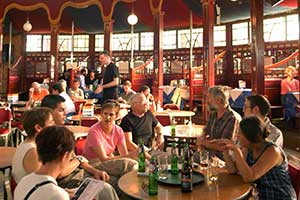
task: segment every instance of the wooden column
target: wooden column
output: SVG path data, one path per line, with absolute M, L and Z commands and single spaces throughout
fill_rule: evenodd
M 204 102 L 202 103 L 204 107 L 203 112 L 203 116 L 205 122 L 207 118 L 207 92 L 208 88 L 214 85 L 215 85 L 215 80 L 214 59 L 214 40 L 213 36 L 214 32 L 214 0 L 201 0 L 203 12 L 203 100 Z
M 112 41 L 113 25 L 113 20 L 104 20 L 104 50 L 108 51 L 112 56 Z
M 2 67 L 3 63 L 2 58 L 3 48 L 2 50 L 3 44 L 3 34 L 4 28 L 3 30 L 3 25 L 4 24 L 0 23 L 0 56 L 1 54 L 0 59 L 0 67 Z
M 213 86 L 215 83 L 215 79 L 214 62 L 214 40 L 213 36 L 214 30 L 214 0 L 202 0 L 203 16 L 203 43 L 204 73 L 204 81 L 205 85 L 203 85 L 207 88 Z
M 263 20 L 263 7 L 264 1 L 258 0 L 250 0 L 250 11 L 251 15 L 250 17 L 252 38 L 251 39 L 251 50 L 252 64 L 251 62 L 252 70 L 252 78 L 251 82 L 252 88 L 252 93 L 255 94 L 264 94 L 264 47 Z
M 154 61 L 154 70 L 152 88 L 154 97 L 156 97 L 156 99 L 160 101 L 160 102 L 162 106 L 163 100 L 163 93 L 162 88 L 159 87 L 164 85 L 163 84 L 163 29 L 164 25 L 163 22 L 164 12 L 159 11 L 161 12 L 157 12 L 153 13 L 154 21 L 154 49 L 153 53 Z
M 50 83 L 52 84 L 58 81 L 58 75 L 59 77 L 58 70 L 58 59 L 59 53 L 58 44 L 59 26 L 59 24 L 50 24 L 51 32 L 51 36 L 50 53 L 50 58 L 51 56 L 50 63 Z
M 300 83 L 300 0 L 297 0 L 298 8 L 298 18 L 299 30 L 298 47 L 299 52 L 298 55 L 298 79 Z M 300 89 L 299 87 L 299 91 L 300 93 Z
M 90 34 L 89 37 L 89 50 L 88 57 L 89 55 L 88 69 L 91 70 L 95 70 L 93 71 L 97 70 L 95 68 L 95 52 L 96 54 L 95 49 L 95 34 Z
M 4 24 L 0 23 L 0 93 L 4 93 L 6 92 L 5 73 L 6 75 L 5 70 L 2 58 L 3 51 L 2 46 L 3 48 L 3 32 L 4 30 L 3 25 Z
M 226 27 L 226 49 L 225 60 L 225 64 L 226 68 L 224 73 L 226 74 L 227 84 L 228 85 L 232 87 L 235 86 L 231 81 L 234 74 L 233 65 L 233 53 L 232 36 L 232 24 L 227 24 Z

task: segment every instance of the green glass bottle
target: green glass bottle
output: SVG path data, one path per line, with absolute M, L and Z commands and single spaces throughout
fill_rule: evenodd
M 193 188 L 192 179 L 192 168 L 191 153 L 189 148 L 189 144 L 187 143 L 185 143 L 184 149 L 183 160 L 181 174 L 181 186 L 182 192 L 192 192 Z
M 171 156 L 171 174 L 177 175 L 179 173 L 178 164 L 178 157 L 176 151 L 176 144 L 174 143 L 172 143 Z
M 141 139 L 139 140 L 138 149 L 139 153 L 138 158 L 138 172 L 145 172 L 145 160 L 146 158 L 144 148 L 143 140 Z
M 171 121 L 171 135 L 173 138 L 176 134 L 176 121 L 174 117 L 173 117 Z
M 149 170 L 149 178 L 148 176 L 149 184 L 148 191 L 149 195 L 157 195 L 158 193 L 158 171 L 156 158 L 153 155 L 150 161 Z

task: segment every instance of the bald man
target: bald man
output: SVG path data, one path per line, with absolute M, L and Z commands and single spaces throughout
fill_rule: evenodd
M 132 111 L 127 114 L 122 120 L 120 125 L 124 131 L 126 142 L 127 147 L 129 151 L 137 150 L 137 144 L 141 138 L 146 146 L 151 147 L 152 143 L 151 143 L 153 138 L 156 137 L 157 146 L 162 147 L 164 141 L 162 133 L 162 126 L 155 117 L 149 109 L 148 102 L 144 94 L 137 93 L 132 96 L 131 101 L 131 107 Z
M 31 105 L 29 104 L 36 102 L 41 102 L 44 97 L 49 94 L 49 91 L 46 89 L 41 88 L 40 84 L 36 82 L 34 82 L 31 84 L 31 88 L 29 90 L 29 99 L 27 103 L 27 105 Z

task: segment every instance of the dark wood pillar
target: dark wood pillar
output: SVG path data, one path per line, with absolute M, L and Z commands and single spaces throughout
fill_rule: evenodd
M 163 100 L 163 92 L 161 87 L 159 86 L 163 86 L 163 29 L 164 25 L 163 22 L 164 12 L 159 11 L 161 12 L 157 12 L 153 13 L 154 21 L 154 49 L 153 53 L 154 61 L 154 67 L 153 82 L 152 86 L 153 94 L 156 99 L 160 101 L 160 102 L 162 106 Z
M 252 65 L 251 63 L 252 69 L 252 78 L 251 82 L 252 88 L 252 93 L 255 94 L 264 94 L 264 47 L 263 20 L 263 9 L 264 1 L 258 0 L 250 0 L 250 11 L 251 15 L 250 17 L 252 38 L 251 39 L 251 49 Z
M 2 55 L 3 51 L 2 46 L 3 48 L 3 34 L 4 28 L 3 30 L 3 25 L 4 24 L 0 23 L 0 55 Z M 1 68 L 3 64 L 2 57 L 3 56 L 0 56 L 0 66 Z
M 297 36 L 299 36 L 298 41 L 298 51 L 299 49 L 298 58 L 298 79 L 300 82 L 300 34 Z M 300 0 L 297 0 L 298 8 L 298 17 L 299 31 L 300 33 L 300 19 L 299 21 L 300 17 Z M 300 89 L 299 87 L 299 91 L 300 93 Z
M 3 93 L 7 92 L 6 87 L 7 82 L 5 78 L 6 74 L 6 70 L 5 70 L 2 58 L 3 48 L 2 50 L 3 44 L 3 32 L 4 30 L 3 25 L 4 24 L 0 23 L 0 93 Z
M 232 36 L 232 24 L 227 24 L 226 27 L 226 48 L 225 61 L 225 65 L 226 67 L 225 72 L 226 76 L 227 84 L 228 85 L 232 87 L 234 86 L 231 82 L 234 73 L 233 66 L 233 53 Z
M 113 20 L 104 20 L 104 50 L 108 51 L 112 56 L 112 41 L 113 25 Z
M 215 85 L 215 80 L 214 59 L 214 37 L 213 39 L 214 31 L 214 0 L 201 0 L 203 12 L 203 102 L 204 110 L 203 117 L 205 122 L 207 118 L 207 96 L 206 96 L 208 88 L 214 85 Z
M 206 88 L 213 86 L 215 83 L 214 59 L 214 40 L 213 36 L 214 30 L 214 0 L 202 0 L 203 16 L 203 25 L 204 23 L 203 30 L 203 48 L 204 68 L 204 83 Z
M 51 32 L 51 36 L 50 53 L 50 58 L 51 56 L 50 63 L 50 83 L 52 84 L 58 81 L 58 59 L 59 53 L 58 44 L 59 26 L 59 24 L 50 24 Z
M 95 52 L 96 54 L 95 49 L 95 34 L 90 34 L 89 37 L 89 50 L 88 57 L 89 55 L 88 69 L 91 70 L 95 70 L 93 71 L 97 70 L 95 68 Z

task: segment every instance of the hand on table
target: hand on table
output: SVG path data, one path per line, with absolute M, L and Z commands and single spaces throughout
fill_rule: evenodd
M 99 170 L 96 170 L 93 175 L 94 175 L 95 180 L 96 179 L 99 179 L 104 181 L 108 181 L 110 178 L 110 177 L 107 173 L 107 172 Z

